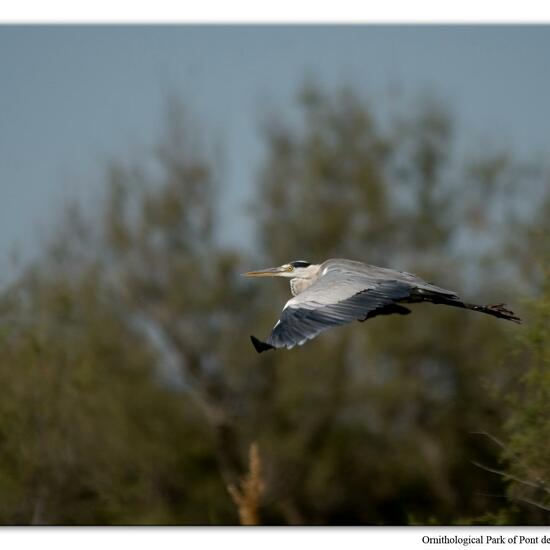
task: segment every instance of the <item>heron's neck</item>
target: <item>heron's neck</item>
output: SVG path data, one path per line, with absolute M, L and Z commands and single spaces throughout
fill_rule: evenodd
M 306 277 L 298 277 L 290 279 L 290 286 L 292 295 L 295 296 L 307 289 L 318 277 L 318 273 L 321 266 L 315 266 L 311 265 L 309 269 L 311 270 L 311 275 Z
M 292 295 L 295 296 L 302 292 L 311 285 L 312 281 L 308 279 L 296 278 L 292 278 L 294 279 L 290 279 L 290 287 Z

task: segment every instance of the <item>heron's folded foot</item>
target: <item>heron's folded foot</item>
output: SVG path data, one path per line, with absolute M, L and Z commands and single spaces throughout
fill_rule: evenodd
M 379 315 L 390 315 L 392 314 L 407 315 L 411 313 L 411 310 L 403 306 L 393 303 L 395 304 L 389 304 L 374 310 L 366 314 L 364 318 L 358 319 L 359 322 L 364 322 L 369 319 L 375 317 Z
M 505 307 L 505 304 L 501 303 L 502 304 L 489 305 L 485 306 L 486 309 L 492 311 L 509 320 L 513 321 L 517 323 L 521 323 L 521 319 L 517 316 L 510 310 Z

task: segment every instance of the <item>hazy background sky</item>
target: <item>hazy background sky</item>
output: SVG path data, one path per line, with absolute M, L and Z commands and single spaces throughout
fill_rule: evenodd
M 240 207 L 254 191 L 253 182 L 261 153 L 260 120 L 265 107 L 289 109 L 297 89 L 309 74 L 330 87 L 350 83 L 367 96 L 380 99 L 399 92 L 409 97 L 428 92 L 447 102 L 458 122 L 474 139 L 470 146 L 483 146 L 485 139 L 495 137 L 502 142 L 527 153 L 550 154 L 549 112 L 550 84 L 550 27 L 348 27 L 226 27 L 222 26 L 120 27 L 0 27 L 0 266 L 9 270 L 9 251 L 17 244 L 26 258 L 37 249 L 38 237 L 58 213 L 65 197 L 93 197 L 101 183 L 107 157 L 128 157 L 131 152 L 154 142 L 160 131 L 164 101 L 169 93 L 179 93 L 206 131 L 220 139 L 224 149 L 224 220 L 228 226 L 223 238 L 230 244 L 250 245 L 249 226 Z

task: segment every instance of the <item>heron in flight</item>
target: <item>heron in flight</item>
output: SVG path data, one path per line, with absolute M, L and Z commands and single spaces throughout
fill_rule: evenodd
M 290 287 L 293 297 L 285 304 L 280 318 L 265 342 L 250 336 L 257 353 L 284 347 L 288 349 L 314 338 L 327 329 L 354 321 L 362 322 L 377 316 L 393 314 L 406 315 L 412 312 L 403 303 L 428 302 L 473 310 L 515 322 L 522 321 L 503 305 L 477 305 L 463 302 L 456 293 L 433 285 L 410 273 L 379 267 L 344 259 L 330 259 L 320 264 L 312 264 L 306 261 L 294 261 L 278 267 L 244 273 L 248 277 L 282 277 L 290 279 Z

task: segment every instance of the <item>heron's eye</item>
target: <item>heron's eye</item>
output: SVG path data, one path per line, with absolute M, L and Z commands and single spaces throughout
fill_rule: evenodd
M 287 267 L 287 271 L 290 272 L 294 271 L 294 266 L 290 265 Z

